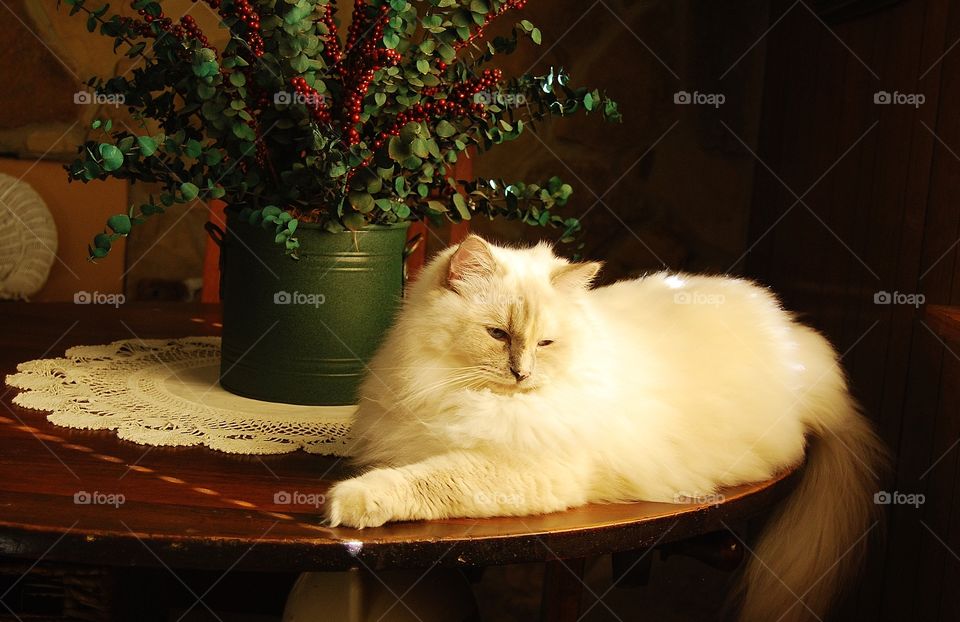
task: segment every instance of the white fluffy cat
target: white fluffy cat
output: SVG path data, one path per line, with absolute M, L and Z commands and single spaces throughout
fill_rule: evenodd
M 793 320 L 770 292 L 744 279 L 662 273 L 591 290 L 599 263 L 571 263 L 555 256 L 546 244 L 523 250 L 495 246 L 474 235 L 434 259 L 411 287 L 395 326 L 373 360 L 362 388 L 352 456 L 371 470 L 331 488 L 325 509 L 330 524 L 369 528 L 389 521 L 546 513 L 588 503 L 645 500 L 672 502 L 679 496 L 707 496 L 721 487 L 768 479 L 808 456 L 802 482 L 769 525 L 745 571 L 742 620 L 787 622 L 824 614 L 844 577 L 855 570 L 865 534 L 874 523 L 875 473 L 883 461 L 883 448 L 850 396 L 835 351 L 821 335 Z

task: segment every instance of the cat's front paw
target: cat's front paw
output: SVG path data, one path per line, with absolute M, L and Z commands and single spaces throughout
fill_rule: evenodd
M 330 527 L 343 526 L 356 528 L 375 527 L 380 526 L 389 521 L 401 518 L 391 511 L 392 499 L 395 491 L 391 490 L 370 473 L 362 476 L 337 483 L 329 490 L 325 502 L 325 515 Z

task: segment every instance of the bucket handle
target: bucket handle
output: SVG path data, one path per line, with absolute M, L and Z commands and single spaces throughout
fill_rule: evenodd
M 423 241 L 423 233 L 417 233 L 406 242 L 402 252 L 402 291 L 405 291 L 405 285 L 408 279 L 407 266 L 406 261 L 417 249 Z
M 222 248 L 225 235 L 225 231 L 220 227 L 212 222 L 208 221 L 204 224 L 204 228 L 207 232 L 212 240 L 217 246 Z
M 220 250 L 218 262 L 218 269 L 220 274 L 219 285 L 219 296 L 222 301 L 223 299 L 225 288 L 224 261 L 224 257 L 225 247 L 224 242 L 226 234 L 222 228 L 208 220 L 204 225 L 204 227 L 211 239 L 217 246 Z
M 402 257 L 405 262 L 417 249 L 423 241 L 423 233 L 417 233 L 406 242 L 402 253 Z

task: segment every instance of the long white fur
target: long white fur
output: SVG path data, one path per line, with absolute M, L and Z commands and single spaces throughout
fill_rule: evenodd
M 815 438 L 801 484 L 766 529 L 743 576 L 741 620 L 789 622 L 823 617 L 845 578 L 855 570 L 866 534 L 874 524 L 872 496 L 884 449 L 850 396 L 835 351 L 822 336 L 793 320 L 769 291 L 741 278 L 662 273 L 591 290 L 589 284 L 599 264 L 569 264 L 544 245 L 523 249 L 494 246 L 473 235 L 458 249 L 448 249 L 431 262 L 412 286 L 395 325 L 373 361 L 361 389 L 352 456 L 371 470 L 331 488 L 325 510 L 331 524 L 363 528 L 389 521 L 546 513 L 587 503 L 637 500 L 674 501 L 679 497 L 709 496 L 721 487 L 766 479 L 803 460 L 808 436 Z M 519 384 L 510 370 L 510 363 L 530 368 L 531 376 Z M 490 335 L 489 328 L 509 329 L 513 346 Z

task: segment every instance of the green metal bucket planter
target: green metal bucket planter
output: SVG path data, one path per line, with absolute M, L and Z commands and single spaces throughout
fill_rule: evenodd
M 221 296 L 223 303 L 221 385 L 232 393 L 265 401 L 312 405 L 344 405 L 356 403 L 356 392 L 367 362 L 372 357 L 393 320 L 403 293 L 403 256 L 409 222 L 391 226 L 375 226 L 356 232 L 330 233 L 316 225 L 301 223 L 296 232 L 300 245 L 298 261 L 285 254 L 283 246 L 275 243 L 272 233 L 241 221 L 228 210 L 227 229 L 221 244 Z

